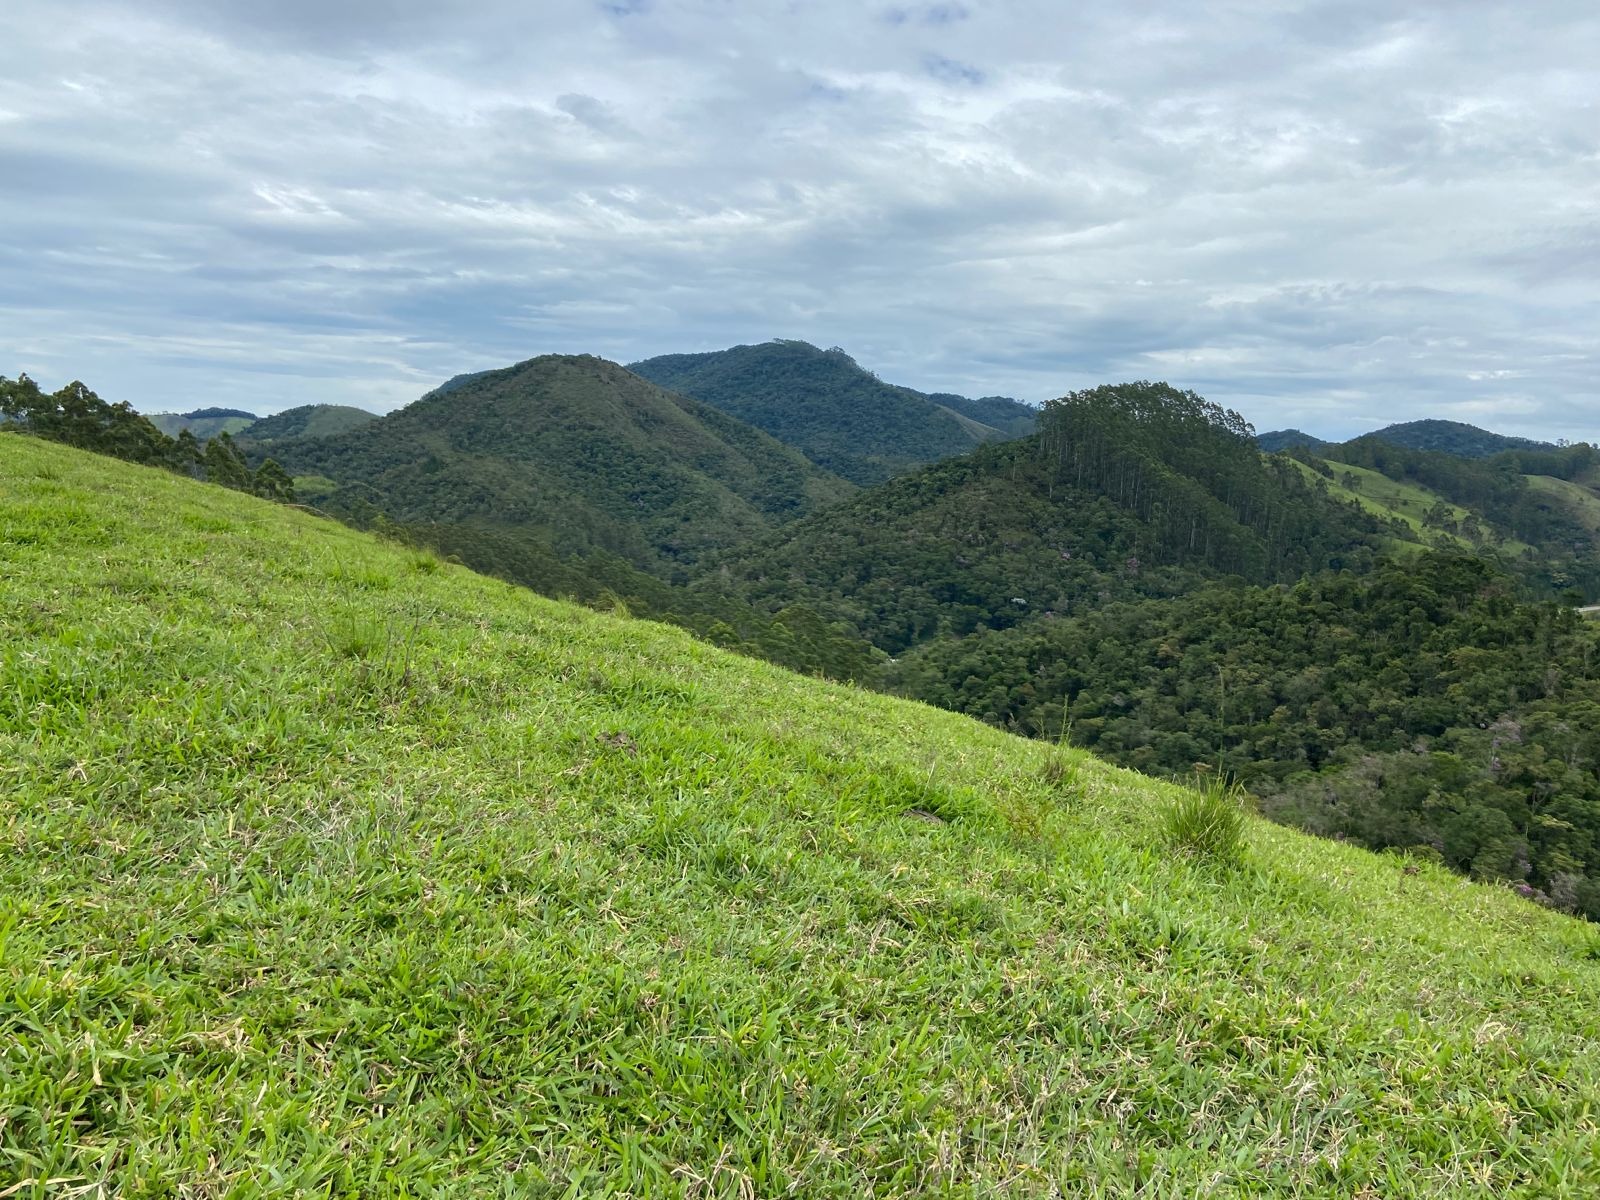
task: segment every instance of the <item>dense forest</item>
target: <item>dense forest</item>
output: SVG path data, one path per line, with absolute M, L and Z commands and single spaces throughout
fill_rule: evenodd
M 1209 579 L 1235 576 L 1254 582 L 1292 580 L 1309 570 L 1369 565 L 1393 532 L 1383 520 L 1318 492 L 1289 461 L 1261 457 L 1237 416 L 1163 384 L 1140 383 L 1082 391 L 1044 407 L 1039 433 L 911 473 L 711 562 L 693 586 L 773 608 L 798 601 L 852 629 L 892 656 L 926 640 L 1021 624 L 1040 614 L 1064 615 L 1119 599 L 1182 595 Z
M 1455 868 L 1523 883 L 1600 916 L 1600 628 L 1561 605 L 1519 601 L 1515 582 L 1481 558 L 1431 553 L 1380 562 L 1371 573 L 1322 572 L 1288 588 L 1211 586 L 1172 600 L 1114 604 L 1078 615 L 931 645 L 897 662 L 888 681 L 898 691 L 1035 736 L 1069 740 L 1125 765 L 1161 775 L 1216 768 L 1245 781 L 1270 815 L 1377 847 L 1430 848 Z
M 1438 452 L 1465 458 L 1488 458 L 1510 450 L 1531 449 L 1553 449 L 1552 445 L 1530 439 L 1499 434 L 1465 423 L 1447 420 L 1428 419 L 1388 425 L 1367 435 L 1406 449 Z
M 1512 450 L 1550 450 L 1558 448 L 1552 444 L 1500 434 L 1461 422 L 1431 419 L 1393 424 L 1363 435 L 1403 449 L 1431 451 L 1467 458 L 1487 458 Z M 1298 446 L 1320 453 L 1339 444 L 1319 438 L 1298 429 L 1291 428 L 1256 434 L 1257 445 L 1266 453 L 1275 453 Z
M 840 349 L 822 350 L 803 342 L 782 340 L 703 354 L 668 355 L 631 364 L 629 369 L 657 384 L 700 400 L 763 430 L 805 454 L 812 462 L 859 485 L 874 485 L 910 469 L 969 451 L 982 443 L 1032 432 L 1037 413 L 1029 406 L 1001 396 L 974 400 L 947 394 L 931 395 L 883 382 Z

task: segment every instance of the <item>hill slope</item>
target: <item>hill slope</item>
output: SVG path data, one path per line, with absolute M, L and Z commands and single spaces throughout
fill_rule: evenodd
M 400 1193 L 942 1195 L 1175 1194 L 1584 1195 L 1600 1184 L 1594 1095 L 1600 1090 L 1599 964 L 1590 930 L 1494 890 L 1252 822 L 1250 865 L 1230 874 L 1161 851 L 1154 811 L 1167 789 L 1084 758 L 907 703 L 803 679 L 699 645 L 678 633 L 558 605 L 279 506 L 13 435 L 0 435 L 0 516 L 8 586 L 0 595 L 0 786 L 7 807 L 0 870 L 0 1159 L 12 1180 L 77 1179 L 125 1195 L 228 1191 Z
M 261 444 L 299 437 L 321 437 L 346 432 L 378 419 L 377 415 L 366 410 L 346 405 L 317 404 L 296 407 L 258 420 L 247 428 L 239 440 Z
M 1546 450 L 1556 448 L 1551 444 L 1525 438 L 1495 433 L 1466 423 L 1445 420 L 1427 419 L 1390 425 L 1366 435 L 1409 449 L 1441 452 L 1468 458 L 1486 458 L 1509 450 L 1528 449 Z
M 1264 453 L 1276 453 L 1297 446 L 1303 446 L 1315 451 L 1328 447 L 1331 443 L 1297 429 L 1290 428 L 1262 433 L 1255 435 L 1255 442 Z
M 880 482 L 908 469 L 969 451 L 984 442 L 1031 432 L 1035 411 L 1018 401 L 995 396 L 976 401 L 949 395 L 929 395 L 882 382 L 839 349 L 823 351 L 802 341 L 777 341 L 709 353 L 663 356 L 631 364 L 629 369 L 654 382 L 703 401 L 764 430 L 827 469 L 863 486 Z
M 830 620 L 844 621 L 892 656 L 934 637 L 962 636 L 980 626 L 1000 628 L 1126 598 L 1179 595 L 1205 580 L 1233 574 L 1257 582 L 1281 582 L 1327 566 L 1353 566 L 1368 560 L 1388 529 L 1353 506 L 1339 505 L 1307 484 L 1296 464 L 1262 458 L 1232 414 L 1164 384 L 1137 383 L 1093 389 L 1045 406 L 1041 432 L 909 473 L 714 561 L 695 586 L 734 593 L 766 607 L 800 601 Z
M 338 435 L 273 442 L 270 452 L 294 474 L 324 476 L 343 486 L 321 504 L 351 515 L 373 505 L 396 522 L 483 526 L 543 540 L 566 552 L 608 551 L 643 569 L 661 571 L 813 511 L 854 490 L 766 435 L 703 403 L 671 394 L 607 361 L 591 357 L 545 356 L 508 368 L 467 377 L 454 388 L 435 391 L 404 409 Z
M 147 419 L 160 431 L 170 437 L 175 437 L 186 429 L 196 438 L 203 441 L 223 433 L 238 434 L 251 427 L 257 420 L 256 415 L 240 410 L 210 408 L 194 410 L 188 413 L 164 413 L 148 414 Z

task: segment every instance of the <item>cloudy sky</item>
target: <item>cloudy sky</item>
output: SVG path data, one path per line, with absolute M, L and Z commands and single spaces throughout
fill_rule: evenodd
M 147 411 L 222 403 L 265 413 L 309 401 L 392 409 L 450 375 L 548 352 L 591 352 L 621 361 L 784 336 L 843 347 L 886 379 L 919 387 L 1040 400 L 1083 386 L 1135 378 L 1163 378 L 1238 408 L 1257 425 L 1343 436 L 1398 419 L 1441 415 L 1529 435 L 1600 439 L 1600 9 L 1592 0 L 1400 3 L 975 0 L 489 0 L 458 7 L 433 0 L 6 0 L 0 27 L 0 375 L 25 370 L 52 388 L 74 377 Z

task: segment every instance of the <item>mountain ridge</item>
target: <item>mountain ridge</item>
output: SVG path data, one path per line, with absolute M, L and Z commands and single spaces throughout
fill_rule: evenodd
M 984 442 L 1015 436 L 1027 427 L 1035 411 L 1021 402 L 998 396 L 974 400 L 948 394 L 928 394 L 883 382 L 839 348 L 824 351 L 803 341 L 781 340 L 702 353 L 667 355 L 629 364 L 629 370 L 672 390 L 695 397 L 757 427 L 804 452 L 817 465 L 862 485 L 879 483 L 902 471 L 971 450 Z
M 1406 449 L 1435 451 L 1468 458 L 1487 458 L 1511 450 L 1553 450 L 1559 448 L 1556 444 L 1495 432 L 1462 422 L 1437 419 L 1425 419 L 1392 424 L 1340 442 L 1327 441 L 1296 429 L 1275 430 L 1256 435 L 1256 441 L 1266 453 L 1278 452 L 1298 445 L 1320 452 L 1336 445 L 1346 445 L 1364 438 L 1375 438 Z

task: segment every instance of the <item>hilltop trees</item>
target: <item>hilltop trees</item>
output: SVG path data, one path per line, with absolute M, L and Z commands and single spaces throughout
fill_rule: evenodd
M 293 483 L 280 465 L 269 459 L 258 469 L 252 469 L 230 437 L 225 433 L 201 446 L 187 429 L 176 438 L 167 436 L 125 402 L 109 403 L 77 380 L 52 393 L 46 393 L 24 373 L 15 380 L 0 376 L 0 417 L 29 434 L 136 463 L 167 468 L 267 498 L 293 502 Z

